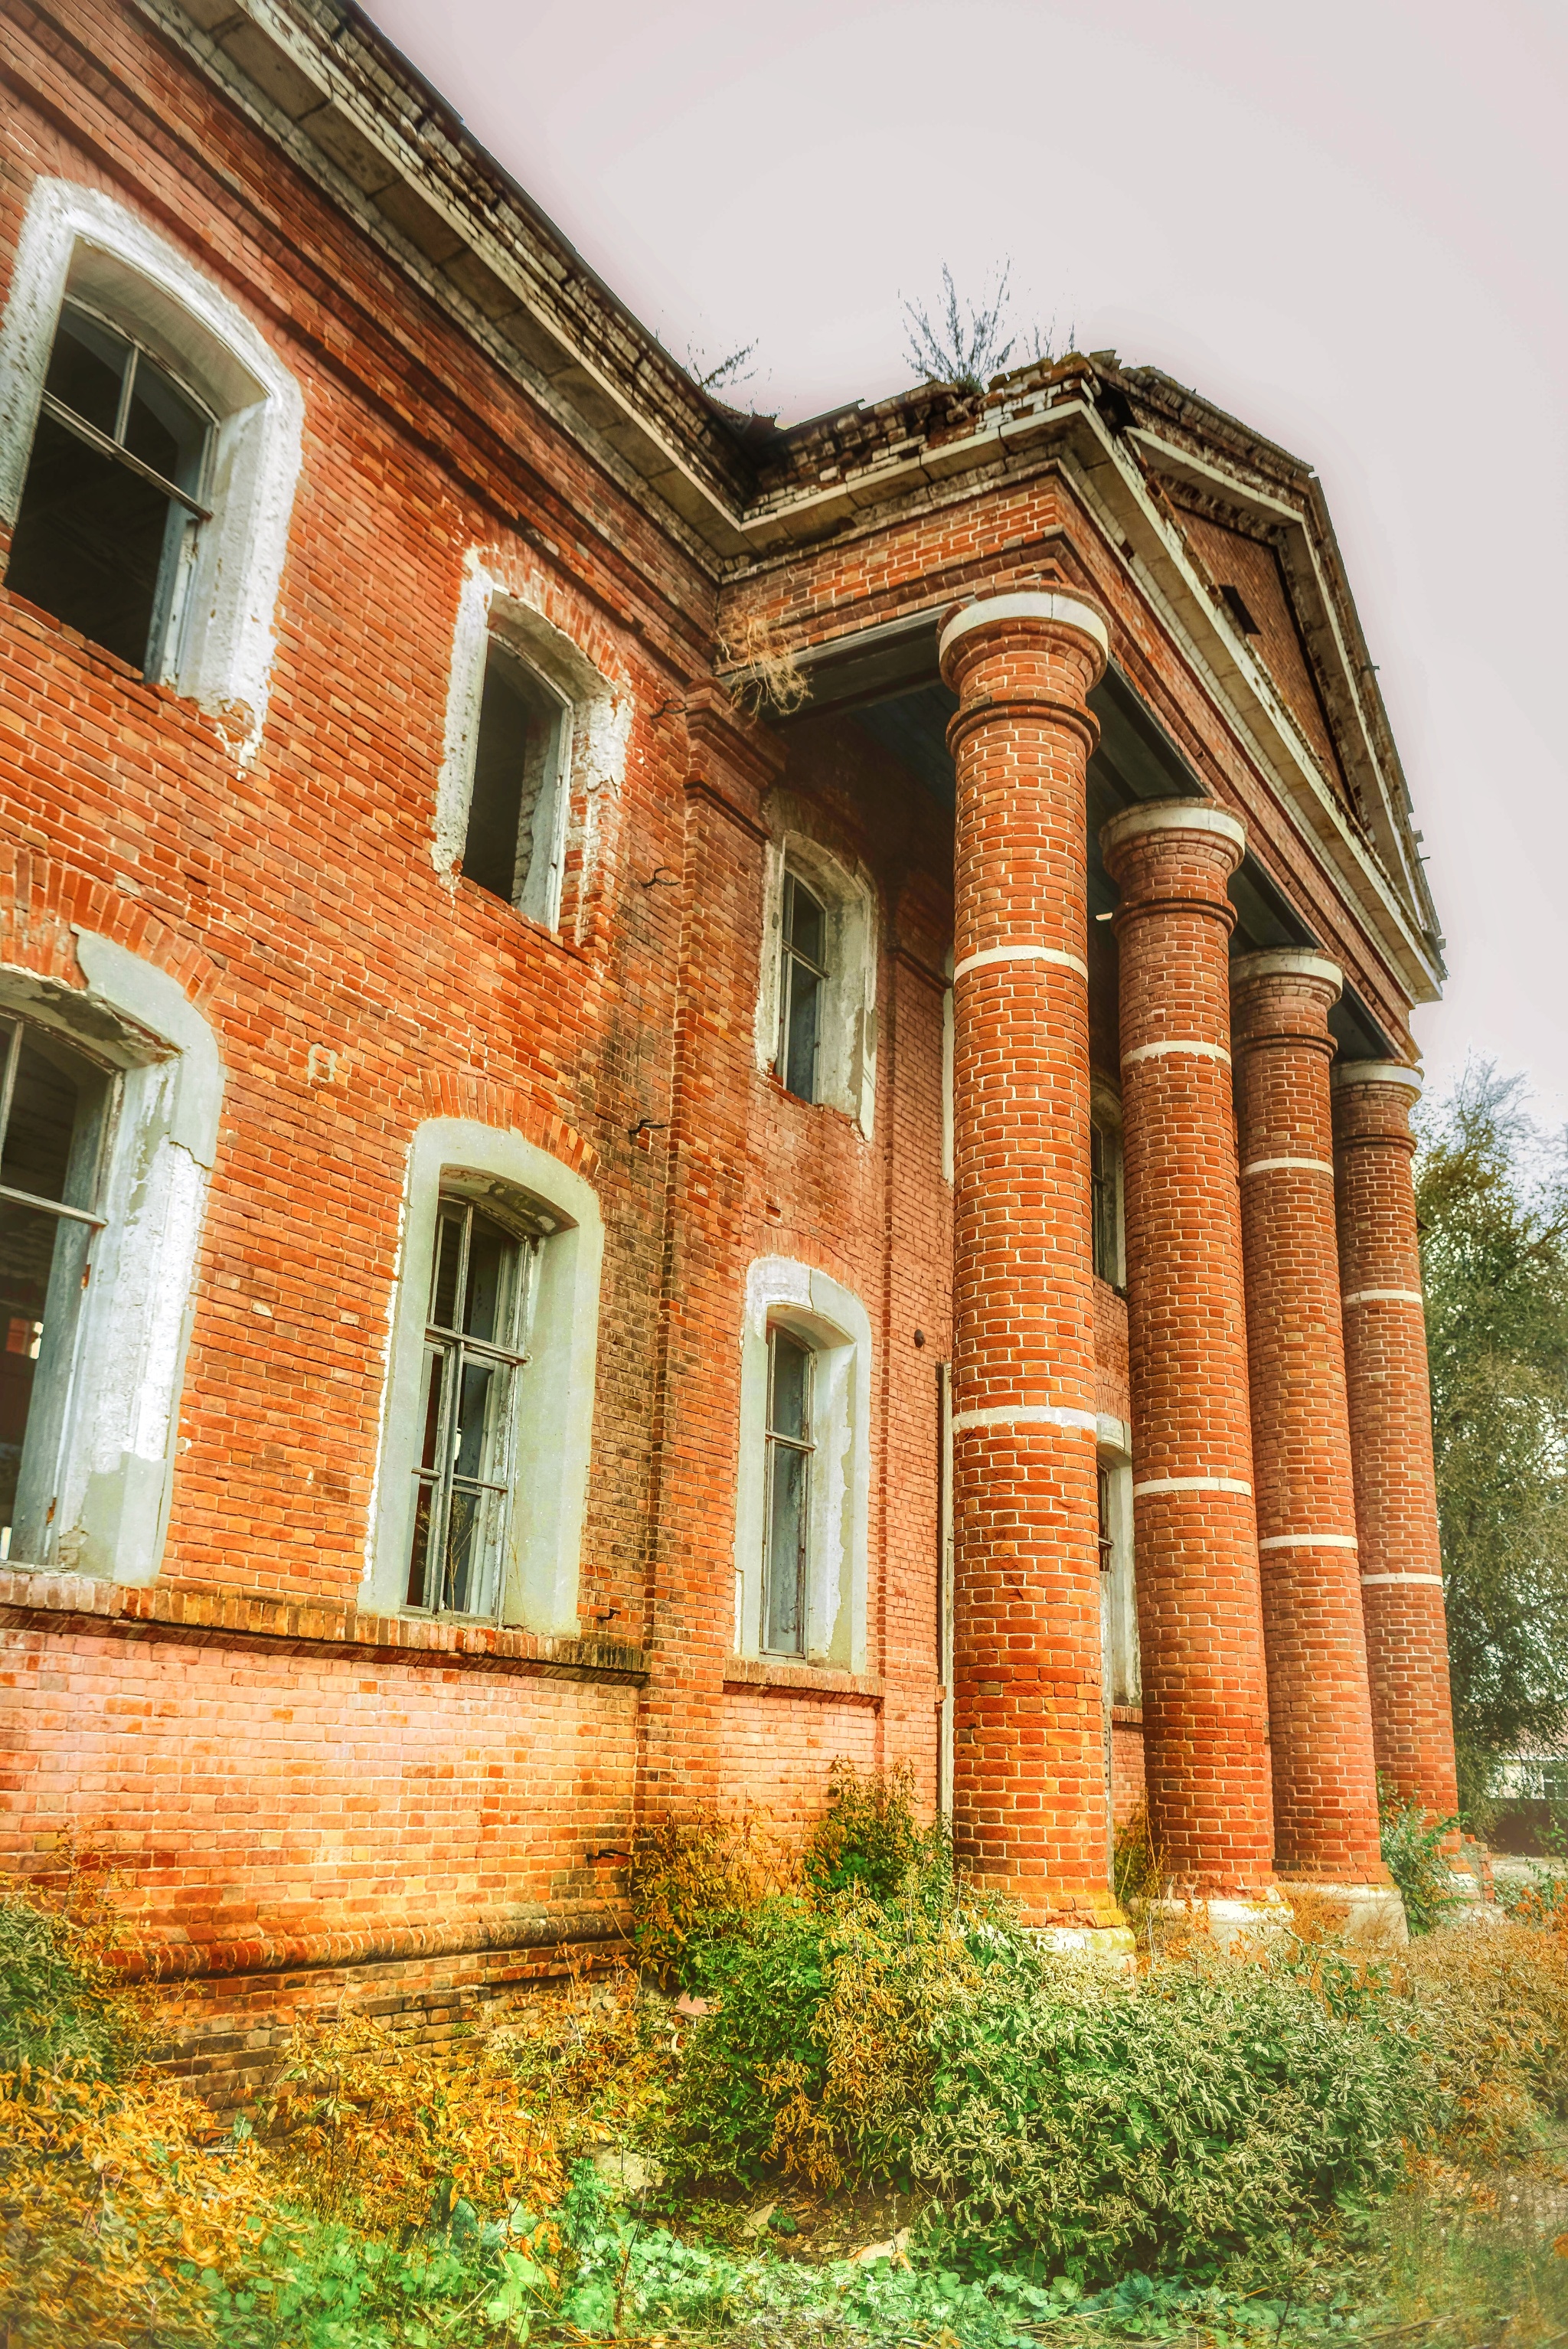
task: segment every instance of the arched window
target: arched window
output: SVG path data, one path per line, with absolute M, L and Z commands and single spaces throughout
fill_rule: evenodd
M 765 940 L 756 1026 L 757 1062 L 799 1100 L 842 1110 L 870 1137 L 874 1112 L 878 943 L 874 893 L 871 881 L 799 831 L 791 830 L 769 851 L 765 892 Z

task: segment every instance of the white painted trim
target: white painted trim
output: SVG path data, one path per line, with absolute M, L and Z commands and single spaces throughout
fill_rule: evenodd
M 1252 1162 L 1240 1169 L 1242 1180 L 1267 1171 L 1284 1170 L 1304 1170 L 1326 1174 L 1332 1179 L 1335 1173 L 1333 1163 L 1305 1157 L 1281 1156 Z
M 1440 1574 L 1405 1572 L 1390 1572 L 1373 1574 L 1364 1574 L 1359 1578 L 1363 1587 L 1393 1584 L 1409 1584 L 1442 1588 L 1444 1579 Z
M 1147 1494 L 1158 1494 L 1206 1491 L 1228 1492 L 1251 1496 L 1253 1489 L 1250 1482 L 1221 1477 L 1195 1476 L 1138 1481 L 1133 1488 L 1135 1497 Z
M 1263 1538 L 1258 1545 L 1260 1551 L 1298 1548 L 1337 1548 L 1354 1550 L 1358 1548 L 1357 1537 L 1337 1534 L 1302 1534 Z
M 1096 1440 L 1103 1449 L 1116 1453 L 1124 1460 L 1130 1458 L 1131 1447 L 1131 1431 L 1129 1423 L 1110 1414 L 1099 1413 L 1096 1415 Z
M 1189 1054 L 1231 1065 L 1232 1056 L 1227 1049 L 1199 1040 L 1165 1040 L 1150 1042 L 1121 1055 L 1121 1065 L 1124 1069 L 1143 1061 L 1175 1054 Z
M 783 828 L 765 849 L 762 937 L 754 1030 L 755 1064 L 762 1073 L 775 1071 L 778 1060 L 782 951 L 782 909 L 786 870 L 795 873 L 820 899 L 828 913 L 827 971 L 820 1013 L 817 1100 L 852 1117 L 863 1137 L 870 1141 L 874 1124 L 878 1026 L 877 996 L 880 936 L 877 885 L 862 866 L 851 864 L 804 830 L 810 811 L 781 792 L 773 796 L 770 812 Z
M 543 611 L 541 585 L 527 565 L 503 549 L 469 547 L 465 555 L 453 634 L 441 767 L 438 777 L 430 854 L 437 874 L 450 884 L 465 846 L 488 651 L 492 636 L 506 645 L 560 704 L 562 713 L 549 844 L 539 887 L 519 909 L 552 930 L 559 929 L 563 864 L 573 832 L 582 845 L 580 895 L 585 897 L 606 849 L 606 812 L 618 804 L 624 786 L 634 702 L 626 684 L 606 677 Z
M 859 1671 L 866 1670 L 869 1528 L 872 1462 L 872 1340 L 870 1318 L 861 1299 L 830 1276 L 792 1259 L 771 1256 L 754 1260 L 748 1270 L 741 1350 L 735 1550 L 737 1653 L 754 1657 L 761 1654 L 769 1327 L 781 1325 L 810 1346 L 817 1359 L 813 1405 L 815 1443 L 810 1521 L 806 1662 Z
M 1243 818 L 1206 802 L 1176 800 L 1136 803 L 1110 818 L 1101 829 L 1102 854 L 1129 839 L 1161 832 L 1189 832 L 1225 838 L 1244 851 L 1248 831 Z
M 1399 1086 L 1418 1096 L 1424 1089 L 1424 1077 L 1421 1071 L 1405 1064 L 1384 1061 L 1367 1061 L 1336 1064 L 1331 1071 L 1331 1085 L 1341 1089 L 1360 1083 L 1383 1083 Z
M 965 957 L 955 965 L 953 976 L 954 981 L 974 970 L 988 966 L 1017 962 L 1041 962 L 1068 968 L 1087 982 L 1089 976 L 1086 961 L 1067 951 L 1041 945 L 1009 945 L 980 950 Z
M 218 418 L 210 494 L 213 519 L 201 526 L 181 642 L 167 648 L 164 680 L 230 725 L 242 765 L 254 759 L 263 737 L 275 649 L 274 618 L 303 448 L 304 402 L 298 385 L 252 322 L 171 244 L 104 192 L 42 176 L 34 184 L 22 228 L 0 339 L 0 514 L 13 522 L 20 502 L 62 298 L 68 290 L 122 322 L 201 393 Z
M 432 1119 L 420 1123 L 410 1142 L 404 1190 L 402 1241 L 388 1311 L 391 1339 L 362 1602 L 391 1614 L 405 1609 L 418 1429 L 418 1394 L 442 1177 L 459 1172 L 489 1176 L 534 1201 L 558 1228 L 542 1242 L 530 1362 L 517 1379 L 518 1434 L 514 1492 L 502 1580 L 501 1621 L 549 1636 L 575 1636 L 581 1546 L 592 1444 L 603 1230 L 593 1185 L 519 1133 L 460 1119 Z
M 1422 1292 L 1398 1288 L 1368 1288 L 1346 1294 L 1342 1298 L 1342 1306 L 1348 1306 L 1367 1301 L 1398 1301 L 1414 1304 L 1424 1309 L 1424 1296 Z
M 1007 1426 L 1049 1426 L 1099 1434 L 1099 1418 L 1093 1411 L 1037 1405 L 1016 1405 L 1004 1407 L 960 1411 L 953 1415 L 952 1424 L 955 1433 L 973 1428 L 991 1428 Z
M 1049 591 L 1028 591 L 990 595 L 965 607 L 943 626 L 939 642 L 939 657 L 944 663 L 951 647 L 974 629 L 1011 619 L 1035 620 L 1068 626 L 1089 637 L 1099 649 L 1103 662 L 1109 659 L 1110 639 L 1105 618 L 1096 607 L 1070 595 Z

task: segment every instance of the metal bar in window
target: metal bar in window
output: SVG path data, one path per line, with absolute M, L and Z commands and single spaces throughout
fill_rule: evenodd
M 41 405 L 49 417 L 98 453 L 119 463 L 181 504 L 201 522 L 212 519 L 212 509 L 203 505 L 110 438 L 77 416 L 54 395 L 45 392 Z
M 51 1215 L 86 1225 L 96 1230 L 105 1227 L 106 1218 L 59 1202 L 40 1198 L 21 1190 L 0 1185 L 0 1199 L 18 1204 L 39 1212 Z

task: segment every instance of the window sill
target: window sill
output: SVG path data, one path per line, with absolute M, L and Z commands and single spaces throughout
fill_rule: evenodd
M 0 1621 L 34 1628 L 276 1652 L 353 1655 L 386 1662 L 424 1663 L 542 1678 L 637 1684 L 647 1678 L 647 1661 L 642 1650 L 600 1640 L 549 1638 L 524 1630 L 467 1620 L 373 1613 L 339 1601 L 290 1599 L 232 1586 L 160 1583 L 136 1586 L 96 1578 L 8 1566 L 0 1569 Z
M 885 1694 L 885 1683 L 881 1676 L 859 1674 L 837 1667 L 816 1665 L 803 1660 L 730 1655 L 724 1665 L 725 1691 L 748 1689 L 826 1699 L 843 1699 L 880 1705 Z
M 1113 1726 L 1142 1729 L 1144 1717 L 1141 1706 L 1113 1705 L 1111 1716 Z

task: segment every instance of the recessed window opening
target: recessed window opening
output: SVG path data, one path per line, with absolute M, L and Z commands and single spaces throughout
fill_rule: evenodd
M 6 585 L 151 678 L 160 678 L 176 664 L 199 528 L 211 517 L 204 502 L 214 424 L 209 410 L 134 338 L 77 301 L 67 299 L 61 308 L 6 572 Z
M 499 1219 L 492 1208 L 461 1196 L 443 1196 L 439 1207 L 419 1401 L 420 1451 L 413 1474 L 417 1488 L 406 1600 L 410 1608 L 495 1619 L 500 1610 L 506 1544 L 515 1482 L 516 1381 L 527 1362 L 536 1284 L 539 1239 Z
M 486 660 L 462 867 L 464 875 L 542 924 L 552 924 L 558 901 L 561 861 L 560 785 L 566 715 L 562 703 L 501 641 L 490 638 Z
M 1121 1158 L 1119 1135 L 1109 1126 L 1094 1119 L 1090 1126 L 1091 1213 L 1092 1268 L 1096 1276 L 1118 1289 L 1123 1285 L 1122 1257 Z
M 1117 1543 L 1111 1529 L 1111 1474 L 1105 1466 L 1099 1466 L 1097 1475 L 1099 1525 L 1098 1544 L 1101 1574 L 1111 1573 L 1116 1560 Z
M 61 1447 L 69 1402 L 81 1303 L 91 1272 L 94 1244 L 106 1221 L 98 1210 L 107 1139 L 118 1092 L 118 1076 L 36 1023 L 0 1014 L 0 1557 L 42 1563 L 55 1508 Z
M 780 989 L 780 1030 L 777 1069 L 785 1089 L 809 1103 L 817 1101 L 822 999 L 829 975 L 827 961 L 827 915 L 823 905 L 795 874 L 787 871 L 784 879 Z
M 811 1508 L 813 1354 L 811 1349 L 782 1327 L 769 1330 L 767 1436 L 766 1544 L 763 1585 L 764 1647 L 768 1652 L 800 1656 L 806 1650 Z

